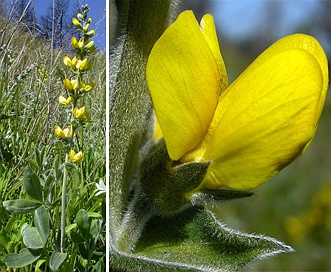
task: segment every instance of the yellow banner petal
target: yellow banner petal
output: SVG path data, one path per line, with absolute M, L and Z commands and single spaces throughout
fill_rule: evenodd
M 223 92 L 228 86 L 228 79 L 226 69 L 221 53 L 215 26 L 213 16 L 209 14 L 205 14 L 207 15 L 204 15 L 200 23 L 200 27 L 203 35 L 214 56 L 218 66 L 220 77 L 221 75 L 220 82 L 220 92 Z
M 147 67 L 147 79 L 155 110 L 158 121 L 162 130 L 169 154 L 172 160 L 177 160 L 200 143 L 206 133 L 213 116 L 218 100 L 220 89 L 220 76 L 216 60 L 200 29 L 199 25 L 192 11 L 185 11 L 179 15 L 178 19 L 169 27 L 155 44 L 149 56 Z
M 196 152 L 190 155 L 191 159 L 195 156 L 201 156 L 199 160 L 208 160 L 212 162 L 207 173 L 204 183 L 205 187 L 214 188 L 225 186 L 235 189 L 253 189 L 268 180 L 302 153 L 315 134 L 316 128 L 325 100 L 328 79 L 327 78 L 328 71 L 326 57 L 322 48 L 314 38 L 301 34 L 287 37 L 277 42 L 267 50 L 243 72 L 241 76 L 221 95 L 216 112 L 207 136 Z M 310 44 L 314 44 L 313 50 L 309 50 Z

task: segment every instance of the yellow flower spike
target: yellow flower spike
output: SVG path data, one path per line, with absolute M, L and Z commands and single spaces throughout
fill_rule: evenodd
M 79 50 L 79 45 L 77 39 L 74 37 L 72 37 L 71 42 L 72 47 L 77 50 L 78 48 Z
M 59 126 L 55 126 L 55 134 L 60 138 L 64 140 L 67 140 L 71 138 L 72 131 L 72 127 L 71 125 L 66 128 L 62 130 Z
M 75 117 L 76 118 L 84 122 L 88 121 L 89 115 L 87 111 L 86 110 L 85 106 L 84 106 L 81 108 L 75 107 L 73 111 L 73 113 Z
M 72 60 L 67 56 L 65 56 L 63 60 L 63 61 L 65 65 L 66 66 L 71 67 L 72 63 Z
M 69 96 L 67 99 L 61 95 L 59 97 L 59 103 L 63 105 L 70 105 L 73 99 L 72 96 Z
M 83 157 L 83 153 L 81 151 L 77 153 L 76 154 L 74 150 L 70 150 L 69 153 L 69 157 L 72 162 L 77 163 L 81 162 Z
M 184 12 L 178 18 L 164 33 L 151 51 L 147 66 L 147 78 L 157 118 L 161 127 L 170 157 L 183 163 L 195 161 L 209 161 L 210 165 L 202 185 L 213 190 L 225 186 L 235 189 L 253 189 L 268 180 L 304 152 L 312 140 L 324 105 L 328 83 L 328 68 L 326 56 L 320 44 L 311 36 L 300 34 L 291 35 L 278 41 L 261 54 L 228 88 L 222 90 L 216 108 L 213 99 L 205 99 L 221 90 L 214 83 L 214 77 L 218 75 L 218 80 L 222 82 L 225 77 L 225 69 L 211 61 L 206 61 L 210 49 L 217 62 L 216 41 L 210 33 L 212 21 L 209 16 L 205 17 L 201 27 L 204 35 L 209 37 L 198 41 L 196 28 L 197 22 L 193 23 L 194 15 L 190 12 Z M 213 119 L 203 118 L 209 102 Z M 204 86 L 196 90 L 203 82 Z M 194 39 L 195 43 L 188 41 Z
M 178 19 L 169 27 L 155 44 L 150 54 L 147 66 L 147 78 L 157 117 L 163 132 L 169 155 L 173 160 L 177 160 L 200 143 L 207 131 L 217 105 L 219 95 L 222 91 L 222 87 L 227 86 L 226 79 L 225 69 L 221 75 L 219 70 L 221 58 L 216 59 L 210 45 L 217 40 L 213 30 L 207 30 L 211 26 L 209 18 L 203 27 L 204 35 L 199 26 L 192 11 L 185 11 L 179 15 Z M 214 36 L 206 41 L 205 37 L 210 35 Z M 174 111 L 179 114 L 173 114 Z M 220 81 L 222 78 L 224 82 Z

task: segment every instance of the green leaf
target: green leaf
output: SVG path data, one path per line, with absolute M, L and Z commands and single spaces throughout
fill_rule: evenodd
M 39 177 L 36 174 L 30 167 L 27 167 L 25 170 L 23 177 L 23 182 L 24 188 L 27 194 L 33 199 L 42 201 L 43 200 L 42 193 L 42 189 Z
M 62 172 L 59 168 L 59 162 L 58 155 L 55 155 L 53 163 L 53 176 L 54 176 L 56 180 L 60 180 L 63 174 L 63 170 Z
M 21 214 L 32 212 L 42 205 L 42 203 L 33 200 L 25 199 L 18 199 L 14 200 L 11 200 L 5 201 L 4 200 L 3 205 L 8 211 Z
M 131 271 L 138 267 L 143 271 L 236 271 L 244 267 L 254 260 L 263 258 L 285 252 L 289 252 L 293 251 L 290 247 L 271 238 L 258 235 L 251 235 L 242 233 L 229 229 L 219 222 L 209 210 L 199 207 L 193 207 L 171 217 L 163 217 L 155 216 L 148 222 L 133 254 L 124 253 L 111 249 L 110 254 L 110 261 L 115 268 Z
M 34 155 L 35 161 L 38 167 L 38 169 L 40 169 L 41 171 L 43 164 L 43 154 L 42 150 L 40 151 L 36 146 L 34 150 Z
M 81 256 L 83 258 L 87 260 L 89 257 L 90 252 L 85 243 L 80 243 L 82 244 L 78 244 L 78 249 L 79 253 Z
M 50 264 L 49 262 L 50 267 L 53 271 L 57 271 L 65 260 L 66 260 L 67 254 L 68 253 L 62 253 L 58 251 L 54 250 L 56 251 L 53 251 L 50 259 Z
M 55 183 L 55 179 L 52 173 L 49 173 L 45 180 L 44 187 L 43 185 L 44 196 L 44 200 L 46 200 L 51 192 Z
M 19 254 L 13 253 L 6 255 L 4 259 L 4 263 L 5 263 L 10 267 L 15 269 L 16 268 L 20 268 L 28 265 L 39 259 L 43 251 L 43 249 L 39 249 L 35 250 L 27 248 L 22 248 L 24 249 L 20 250 Z
M 89 219 L 88 213 L 83 209 L 82 209 L 80 210 L 79 210 L 76 216 L 75 222 L 77 223 L 77 227 L 84 237 L 87 237 L 89 233 L 90 224 Z
M 25 245 L 27 247 L 31 249 L 40 249 L 44 247 L 45 245 L 45 243 L 42 238 L 36 227 L 31 227 L 28 225 L 24 225 L 22 228 L 21 233 L 23 237 L 23 242 Z
M 72 239 L 73 243 L 78 244 L 84 243 L 85 241 L 84 237 L 79 233 L 75 231 L 71 231 L 70 233 L 71 241 Z
M 37 229 L 44 244 L 45 245 L 48 239 L 50 231 L 50 221 L 48 213 L 45 207 L 46 206 L 42 206 L 35 210 L 34 217 L 34 222 Z

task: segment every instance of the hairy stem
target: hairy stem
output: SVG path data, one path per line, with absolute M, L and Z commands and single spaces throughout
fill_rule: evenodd
M 118 0 L 117 3 L 119 23 L 118 24 L 117 43 L 111 48 L 110 63 L 110 143 L 110 197 L 109 201 L 110 211 L 110 234 L 115 239 L 116 234 L 120 226 L 126 206 L 132 177 L 139 165 L 138 152 L 143 140 L 151 110 L 151 101 L 148 90 L 145 74 L 145 70 L 149 53 L 152 47 L 167 26 L 169 21 L 172 4 L 172 0 L 139 1 L 133 0 Z

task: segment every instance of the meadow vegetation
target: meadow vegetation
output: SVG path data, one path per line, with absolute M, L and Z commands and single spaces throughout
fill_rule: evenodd
M 70 109 L 63 107 L 58 100 L 59 96 L 65 92 L 63 85 L 64 79 L 72 76 L 63 62 L 64 56 L 75 57 L 74 50 L 62 47 L 53 48 L 49 43 L 26 32 L 21 25 L 2 17 L 0 33 L 0 201 L 0 271 L 10 269 L 5 263 L 5 256 L 14 253 L 18 254 L 28 243 L 23 239 L 24 229 L 34 230 L 32 227 L 39 224 L 33 211 L 26 213 L 16 213 L 7 211 L 3 202 L 20 199 L 32 199 L 23 184 L 27 177 L 27 167 L 33 171 L 40 182 L 42 199 L 50 205 L 45 205 L 50 226 L 49 237 L 42 248 L 42 253 L 36 261 L 14 271 L 47 271 L 53 264 L 53 270 L 64 269 L 79 271 L 104 271 L 105 259 L 105 196 L 102 185 L 105 180 L 105 166 L 106 74 L 106 59 L 105 52 L 98 50 L 88 58 L 93 64 L 93 69 L 84 75 L 84 82 L 94 82 L 94 89 L 80 98 L 89 113 L 89 119 L 80 125 L 84 128 L 79 135 L 79 142 L 84 154 L 82 161 L 75 164 L 64 164 L 67 147 L 54 132 L 55 125 L 65 126 Z M 59 269 L 52 261 L 52 251 L 64 253 L 56 247 L 59 243 L 62 183 L 62 175 L 65 168 L 68 172 L 68 186 L 65 195 L 67 202 L 66 210 L 65 249 L 66 256 Z M 46 196 L 45 185 L 51 184 Z

